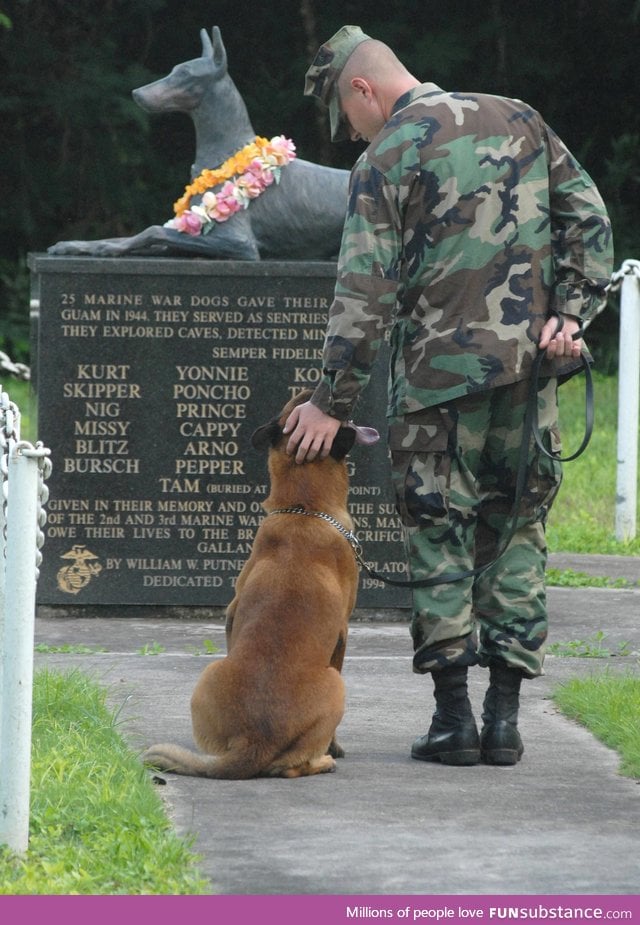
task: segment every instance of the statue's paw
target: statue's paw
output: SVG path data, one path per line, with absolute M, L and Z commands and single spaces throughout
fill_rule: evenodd
M 88 254 L 87 245 L 90 242 L 76 241 L 61 241 L 47 248 L 47 252 L 51 255 L 56 256 L 75 256 Z
M 57 256 L 83 256 L 106 257 L 117 256 L 124 251 L 120 239 L 102 239 L 104 240 L 84 241 L 61 241 L 49 247 L 47 251 L 50 255 Z

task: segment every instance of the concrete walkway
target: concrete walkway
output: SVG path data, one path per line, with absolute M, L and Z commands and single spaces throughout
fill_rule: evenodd
M 453 768 L 410 760 L 410 741 L 427 729 L 433 707 L 430 680 L 412 674 L 407 623 L 362 618 L 352 623 L 344 672 L 348 694 L 347 712 L 339 731 L 347 754 L 334 774 L 296 780 L 211 781 L 164 775 L 167 785 L 160 788 L 178 832 L 192 833 L 213 893 L 234 894 L 638 894 L 640 890 L 640 785 L 617 774 L 618 756 L 556 710 L 549 695 L 565 679 L 606 671 L 640 673 L 640 559 L 553 557 L 552 566 L 629 579 L 636 587 L 617 590 L 549 588 L 551 643 L 595 641 L 595 633 L 605 633 L 600 645 L 612 654 L 599 659 L 548 656 L 545 676 L 524 686 L 520 723 L 526 753 L 517 768 Z M 90 654 L 38 653 L 37 667 L 82 669 L 108 688 L 111 705 L 121 708 L 125 733 L 136 750 L 161 739 L 192 745 L 188 702 L 197 677 L 207 662 L 205 639 L 225 650 L 222 620 L 179 620 L 135 615 L 124 619 L 58 617 L 43 609 L 36 622 L 36 642 L 51 647 L 82 644 L 107 650 Z M 477 668 L 471 672 L 471 696 L 478 717 L 488 675 Z

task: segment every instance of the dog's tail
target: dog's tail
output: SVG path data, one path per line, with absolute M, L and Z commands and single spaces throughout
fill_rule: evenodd
M 152 746 L 145 751 L 142 756 L 143 764 L 159 770 L 189 776 L 234 780 L 247 779 L 259 776 L 269 764 L 269 760 L 259 754 L 257 749 L 248 744 L 246 748 L 233 750 L 220 755 L 205 755 L 173 744 L 165 743 Z

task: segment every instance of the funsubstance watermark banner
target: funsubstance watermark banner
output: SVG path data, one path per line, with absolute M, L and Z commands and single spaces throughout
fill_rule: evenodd
M 31 922 L 46 916 L 48 922 L 69 925 L 86 925 L 88 915 L 93 925 L 112 924 L 114 915 L 118 916 L 119 925 L 139 924 L 141 915 L 206 915 L 209 922 L 239 925 L 263 925 L 276 922 L 280 925 L 340 925 L 344 923 L 383 921 L 401 923 L 433 922 L 466 923 L 477 920 L 488 923 L 513 922 L 617 922 L 640 923 L 640 900 L 639 896 L 597 895 L 551 895 L 547 896 L 499 895 L 473 896 L 459 895 L 413 896 L 238 896 L 68 897 L 0 897 L 0 913 L 4 921 Z

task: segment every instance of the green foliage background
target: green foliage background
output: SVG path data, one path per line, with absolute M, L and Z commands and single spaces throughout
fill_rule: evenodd
M 0 346 L 16 360 L 28 360 L 28 280 L 25 257 L 61 239 L 125 235 L 170 218 L 172 204 L 188 181 L 195 140 L 190 119 L 180 114 L 149 117 L 132 102 L 131 90 L 167 73 L 175 64 L 200 55 L 199 29 L 220 26 L 228 55 L 230 73 L 244 96 L 258 134 L 292 136 L 303 158 L 349 169 L 360 149 L 350 143 L 330 144 L 325 114 L 301 94 L 305 70 L 319 44 L 345 23 L 357 23 L 370 35 L 387 41 L 417 76 L 451 89 L 494 92 L 522 98 L 540 110 L 595 179 L 606 200 L 614 222 L 617 266 L 627 257 L 640 257 L 640 110 L 637 97 L 637 50 L 640 45 L 640 0 L 535 0 L 277 0 L 265 4 L 230 0 L 0 0 L 0 118 L 2 125 L 0 224 Z M 595 323 L 590 341 L 603 369 L 613 368 L 617 337 L 615 307 Z

